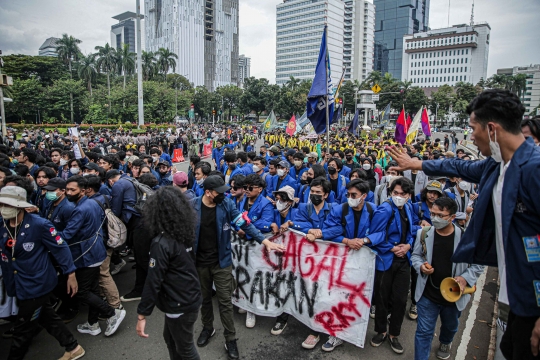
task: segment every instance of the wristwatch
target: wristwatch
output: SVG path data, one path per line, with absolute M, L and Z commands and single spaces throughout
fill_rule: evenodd
M 365 237 L 360 240 L 362 240 L 362 244 L 365 245 L 366 243 L 366 238 Z

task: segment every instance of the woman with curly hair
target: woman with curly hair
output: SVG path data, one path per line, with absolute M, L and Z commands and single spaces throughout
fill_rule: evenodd
M 160 188 L 153 196 L 148 198 L 143 213 L 143 218 L 149 233 L 153 238 L 151 242 L 149 268 L 141 300 L 137 308 L 138 320 L 136 329 L 138 335 L 144 338 L 149 336 L 145 334 L 146 316 L 151 315 L 155 305 L 165 314 L 165 322 L 163 336 L 168 348 L 171 359 L 195 360 L 200 359 L 193 340 L 194 327 L 202 301 L 200 285 L 195 263 L 193 248 L 195 237 L 195 214 L 192 206 L 188 200 L 177 187 L 168 186 Z

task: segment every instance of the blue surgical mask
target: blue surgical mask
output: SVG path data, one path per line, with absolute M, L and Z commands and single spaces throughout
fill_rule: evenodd
M 47 191 L 45 196 L 47 200 L 54 201 L 56 201 L 58 198 L 58 196 L 56 192 L 54 191 Z

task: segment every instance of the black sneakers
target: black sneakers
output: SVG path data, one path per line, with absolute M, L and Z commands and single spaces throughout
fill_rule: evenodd
M 394 352 L 398 354 L 402 354 L 404 351 L 403 347 L 402 346 L 399 341 L 398 337 L 392 337 L 394 338 L 388 337 L 391 347 Z
M 197 346 L 199 347 L 203 347 L 207 345 L 210 339 L 215 333 L 215 329 L 209 329 L 203 328 L 203 329 L 201 332 L 197 341 Z
M 227 341 L 225 344 L 225 348 L 227 351 L 229 360 L 234 360 L 239 359 L 239 354 L 237 346 L 236 340 L 230 340 L 232 341 Z
M 286 326 L 287 326 L 287 322 L 283 322 L 277 321 L 276 322 L 274 326 L 271 330 L 271 334 L 274 335 L 280 335 L 283 331 Z
M 370 344 L 375 347 L 378 347 L 386 340 L 387 336 L 388 335 L 380 333 L 378 334 L 372 338 Z

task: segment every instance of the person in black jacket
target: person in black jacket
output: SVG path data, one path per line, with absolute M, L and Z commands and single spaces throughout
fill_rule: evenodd
M 195 214 L 188 200 L 177 187 L 166 186 L 161 188 L 147 201 L 143 214 L 144 222 L 153 238 L 150 249 L 150 257 L 148 273 L 140 302 L 137 309 L 138 319 L 136 330 L 138 335 L 144 338 L 149 337 L 145 333 L 146 319 L 152 312 L 156 305 L 165 315 L 165 323 L 163 335 L 168 348 L 171 359 L 194 360 L 200 359 L 193 341 L 194 327 L 202 301 L 201 291 L 198 274 L 195 265 L 195 256 L 193 250 L 193 245 L 195 238 Z

